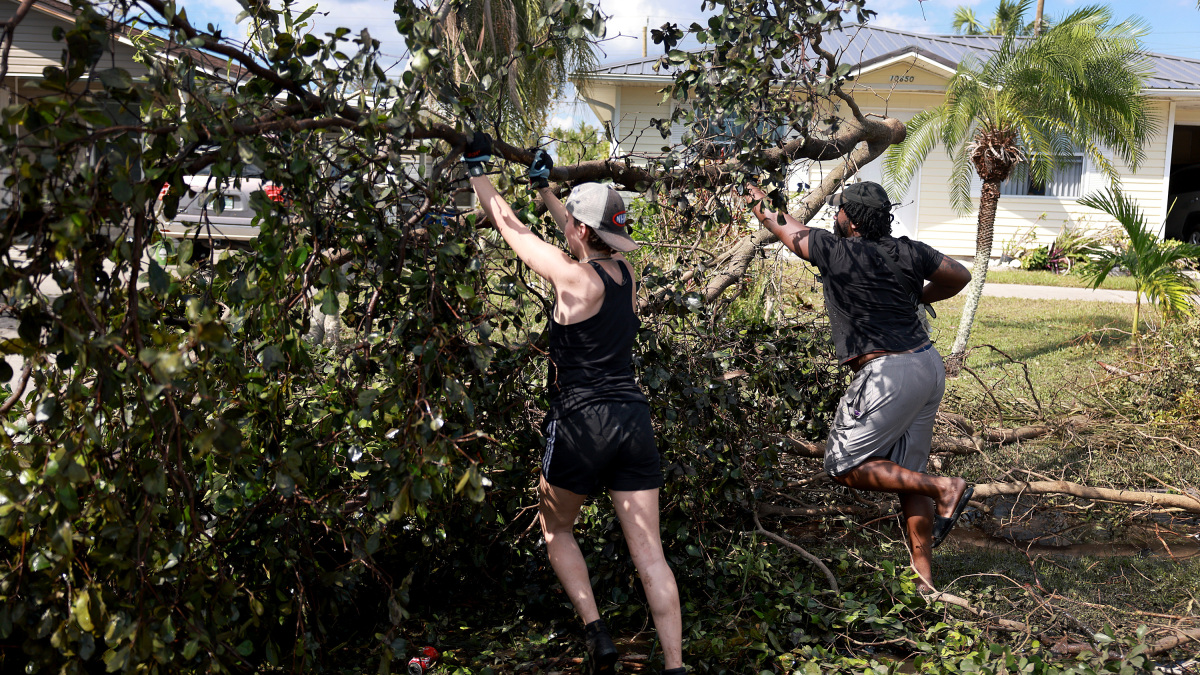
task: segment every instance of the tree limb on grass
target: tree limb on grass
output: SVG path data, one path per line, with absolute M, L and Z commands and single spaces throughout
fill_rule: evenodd
M 1191 629 L 1193 630 L 1180 631 L 1175 635 L 1160 640 L 1150 645 L 1144 653 L 1148 655 L 1157 655 L 1169 651 L 1189 642 L 1200 641 L 1200 629 Z
M 1176 508 L 1195 513 L 1200 513 L 1200 500 L 1183 495 L 1093 487 L 1066 481 L 1043 481 L 1019 482 L 995 483 L 976 485 L 974 489 L 974 498 L 981 499 L 1002 495 L 1041 494 L 1062 494 L 1087 499 L 1120 503 L 1140 504 Z
M 1061 429 L 1069 429 L 1076 430 L 1088 427 L 1092 422 L 1084 416 L 1073 416 L 1066 419 L 1057 425 L 1036 425 L 1013 428 L 983 428 L 977 435 L 975 425 L 962 415 L 951 413 L 939 413 L 939 419 L 972 437 L 979 436 L 982 440 L 1003 445 L 1023 440 L 1029 440 L 1052 433 Z
M 1012 632 L 1032 633 L 1031 627 L 1024 623 L 1003 618 L 989 611 L 973 606 L 964 598 L 945 592 L 939 592 L 923 595 L 929 603 L 940 602 L 962 608 L 974 615 L 995 625 L 1004 630 Z
M 1111 374 L 1119 377 L 1126 378 L 1133 382 L 1137 382 L 1141 379 L 1140 375 L 1119 368 L 1101 361 L 1095 361 L 1102 369 Z

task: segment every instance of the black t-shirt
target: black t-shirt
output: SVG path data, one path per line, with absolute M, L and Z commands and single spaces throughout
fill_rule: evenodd
M 842 238 L 830 232 L 813 229 L 809 238 L 810 259 L 821 272 L 826 308 L 830 318 L 837 357 L 842 364 L 860 355 L 877 351 L 905 351 L 919 347 L 929 339 L 916 315 L 914 301 L 905 283 L 897 278 L 881 257 L 880 250 L 860 237 Z M 900 270 L 911 278 L 911 285 L 920 289 L 941 263 L 943 255 L 928 245 L 908 238 L 883 237 L 879 243 L 894 256 Z
M 641 322 L 632 308 L 634 284 L 625 262 L 618 261 L 622 274 L 621 283 L 614 281 L 599 263 L 589 262 L 604 283 L 605 293 L 601 308 L 596 315 L 574 324 L 562 325 L 550 318 L 549 355 L 550 359 L 549 382 L 551 405 L 549 419 L 563 418 L 586 404 L 602 401 L 615 402 L 648 402 L 635 379 L 632 363 L 632 348 Z

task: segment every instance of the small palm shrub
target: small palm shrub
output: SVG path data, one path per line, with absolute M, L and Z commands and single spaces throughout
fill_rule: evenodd
M 1200 246 L 1171 241 L 1160 240 L 1147 226 L 1144 214 L 1135 202 L 1118 189 L 1110 188 L 1105 191 L 1088 195 L 1078 201 L 1082 205 L 1102 211 L 1113 217 L 1124 230 L 1127 239 L 1113 248 L 1096 248 L 1091 257 L 1096 265 L 1091 277 L 1093 288 L 1097 288 L 1117 266 L 1127 269 L 1134 279 L 1138 295 L 1135 303 L 1132 330 L 1136 342 L 1137 338 L 1142 295 L 1162 311 L 1165 318 L 1194 315 L 1197 289 L 1196 281 L 1185 273 L 1183 266 L 1187 261 L 1200 259 Z

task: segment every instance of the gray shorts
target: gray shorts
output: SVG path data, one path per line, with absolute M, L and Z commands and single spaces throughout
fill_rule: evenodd
M 826 472 L 832 476 L 842 475 L 871 458 L 884 458 L 912 471 L 924 472 L 928 461 L 936 415 L 945 390 L 945 370 L 941 355 L 931 347 L 921 352 L 885 355 L 871 360 L 856 374 L 839 403 L 828 439 L 824 463 Z

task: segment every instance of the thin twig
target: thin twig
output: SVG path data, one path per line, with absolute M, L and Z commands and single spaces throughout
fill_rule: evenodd
M 824 563 L 819 559 L 801 547 L 795 544 L 783 537 L 768 531 L 761 524 L 756 511 L 751 511 L 757 532 L 777 543 L 792 549 L 797 552 L 804 558 L 820 569 L 826 577 L 834 593 L 836 594 L 841 593 L 835 577 Z
M 32 361 L 27 361 L 21 373 L 17 388 L 13 392 L 0 408 L 0 415 L 5 415 L 22 396 L 27 385 L 31 372 L 33 366 Z
M 1166 441 L 1173 443 L 1184 449 L 1188 450 L 1200 456 L 1200 450 L 1197 449 L 1184 444 L 1176 439 L 1168 437 L 1164 437 L 1150 436 L 1144 433 L 1139 429 L 1133 426 L 1133 430 L 1144 438 L 1149 440 Z

